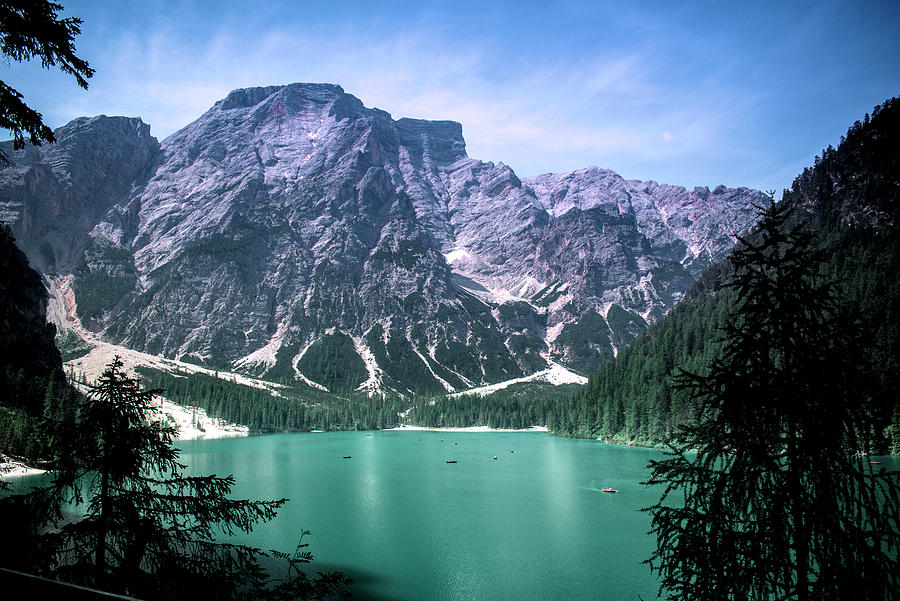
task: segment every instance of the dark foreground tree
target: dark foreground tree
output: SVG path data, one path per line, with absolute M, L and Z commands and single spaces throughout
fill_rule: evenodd
M 273 586 L 259 560 L 267 555 L 257 548 L 217 540 L 217 535 L 251 531 L 255 523 L 272 519 L 286 500 L 256 501 L 229 498 L 234 477 L 186 476 L 172 441 L 176 430 L 155 418 L 154 391 L 143 391 L 138 382 L 124 373 L 118 357 L 89 388 L 87 402 L 80 408 L 77 439 L 67 438 L 68 443 L 61 446 L 53 486 L 29 495 L 28 502 L 33 510 L 57 527 L 34 538 L 35 557 L 44 556 L 33 568 L 60 580 L 147 599 L 231 599 L 243 594 L 258 598 L 287 598 L 282 592 L 290 589 L 293 598 L 318 599 L 344 595 L 349 579 L 338 573 L 310 578 L 292 562 L 288 582 L 277 581 Z M 310 560 L 309 554 L 299 554 L 294 560 Z
M 43 68 L 57 67 L 65 73 L 72 75 L 80 87 L 87 89 L 87 81 L 94 73 L 86 61 L 75 55 L 74 39 L 80 32 L 81 19 L 75 17 L 59 18 L 58 13 L 64 8 L 59 4 L 42 0 L 0 0 L 0 52 L 9 59 L 19 62 L 40 59 Z M 11 131 L 15 149 L 24 148 L 26 134 L 33 145 L 40 145 L 42 141 L 54 142 L 53 131 L 43 123 L 41 114 L 25 104 L 22 94 L 0 80 L 0 128 Z M 8 157 L 0 150 L 0 163 L 9 163 Z
M 724 350 L 705 375 L 683 373 L 676 384 L 691 391 L 703 411 L 697 424 L 683 429 L 681 440 L 664 461 L 650 461 L 650 484 L 666 486 L 659 503 L 649 508 L 658 546 L 648 562 L 661 578 L 661 593 L 675 600 L 900 599 L 900 566 L 896 557 L 900 540 L 900 474 L 874 470 L 862 453 L 867 425 L 859 397 L 866 394 L 850 323 L 837 314 L 832 284 L 824 281 L 807 233 L 785 227 L 791 209 L 773 203 L 760 211 L 762 219 L 756 234 L 742 241 L 731 257 L 735 272 L 730 284 L 739 299 L 724 331 Z

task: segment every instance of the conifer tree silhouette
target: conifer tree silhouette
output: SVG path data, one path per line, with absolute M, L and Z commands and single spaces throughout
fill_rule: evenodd
M 837 312 L 833 287 L 819 272 L 820 260 L 802 227 L 789 228 L 791 208 L 773 202 L 759 209 L 762 220 L 753 235 L 741 239 L 731 258 L 735 270 L 730 284 L 739 299 L 723 332 L 724 350 L 704 374 L 682 372 L 675 383 L 691 392 L 702 410 L 697 424 L 683 428 L 680 438 L 665 460 L 650 462 L 650 484 L 665 486 L 660 502 L 648 508 L 658 546 L 647 563 L 661 576 L 661 590 L 670 599 L 695 600 L 850 599 L 900 599 L 900 568 L 896 554 L 900 538 L 900 474 L 874 470 L 859 452 L 865 442 L 866 416 L 857 397 L 865 394 L 851 323 Z

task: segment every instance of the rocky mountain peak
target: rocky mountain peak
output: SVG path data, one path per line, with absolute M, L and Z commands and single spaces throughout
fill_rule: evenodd
M 402 118 L 395 122 L 400 144 L 409 150 L 412 160 L 422 165 L 431 165 L 441 167 L 446 167 L 459 160 L 466 158 L 466 145 L 462 135 L 462 124 L 452 121 L 432 121 L 417 119 Z

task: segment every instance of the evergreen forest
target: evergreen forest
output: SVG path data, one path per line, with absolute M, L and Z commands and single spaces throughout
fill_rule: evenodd
M 210 416 L 246 426 L 253 432 L 270 432 L 328 430 L 370 430 L 390 428 L 399 425 L 399 415 L 405 407 L 398 396 L 369 398 L 365 395 L 337 396 L 306 387 L 285 388 L 276 393 L 269 390 L 251 387 L 201 373 L 169 372 L 148 368 L 138 368 L 137 372 L 146 386 L 164 391 L 165 397 L 180 405 L 203 408 Z
M 555 408 L 569 398 L 576 386 L 518 385 L 484 396 L 470 394 L 436 397 L 412 395 L 406 398 L 395 395 L 369 397 L 361 393 L 336 395 L 299 385 L 286 386 L 275 393 L 268 389 L 256 388 L 202 373 L 170 372 L 139 366 L 137 371 L 146 387 L 162 390 L 166 398 L 182 406 L 201 408 L 213 417 L 245 426 L 255 433 L 296 431 L 367 430 L 393 428 L 405 424 L 433 427 L 460 427 L 483 426 L 506 429 L 524 429 L 535 425 L 544 426 L 555 413 Z

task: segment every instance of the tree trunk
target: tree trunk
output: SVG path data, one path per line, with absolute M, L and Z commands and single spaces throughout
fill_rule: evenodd
M 809 601 L 809 536 L 807 531 L 804 507 L 804 494 L 801 477 L 804 464 L 798 456 L 797 445 L 797 433 L 792 426 L 788 444 L 789 487 L 790 493 L 789 499 L 793 525 L 793 538 L 792 545 L 794 550 L 796 563 L 796 601 Z
M 95 552 L 95 586 L 100 589 L 104 588 L 106 572 L 106 542 L 108 526 L 109 485 L 107 472 L 103 471 L 100 475 L 101 479 L 100 502 L 100 513 L 97 530 L 97 538 Z

